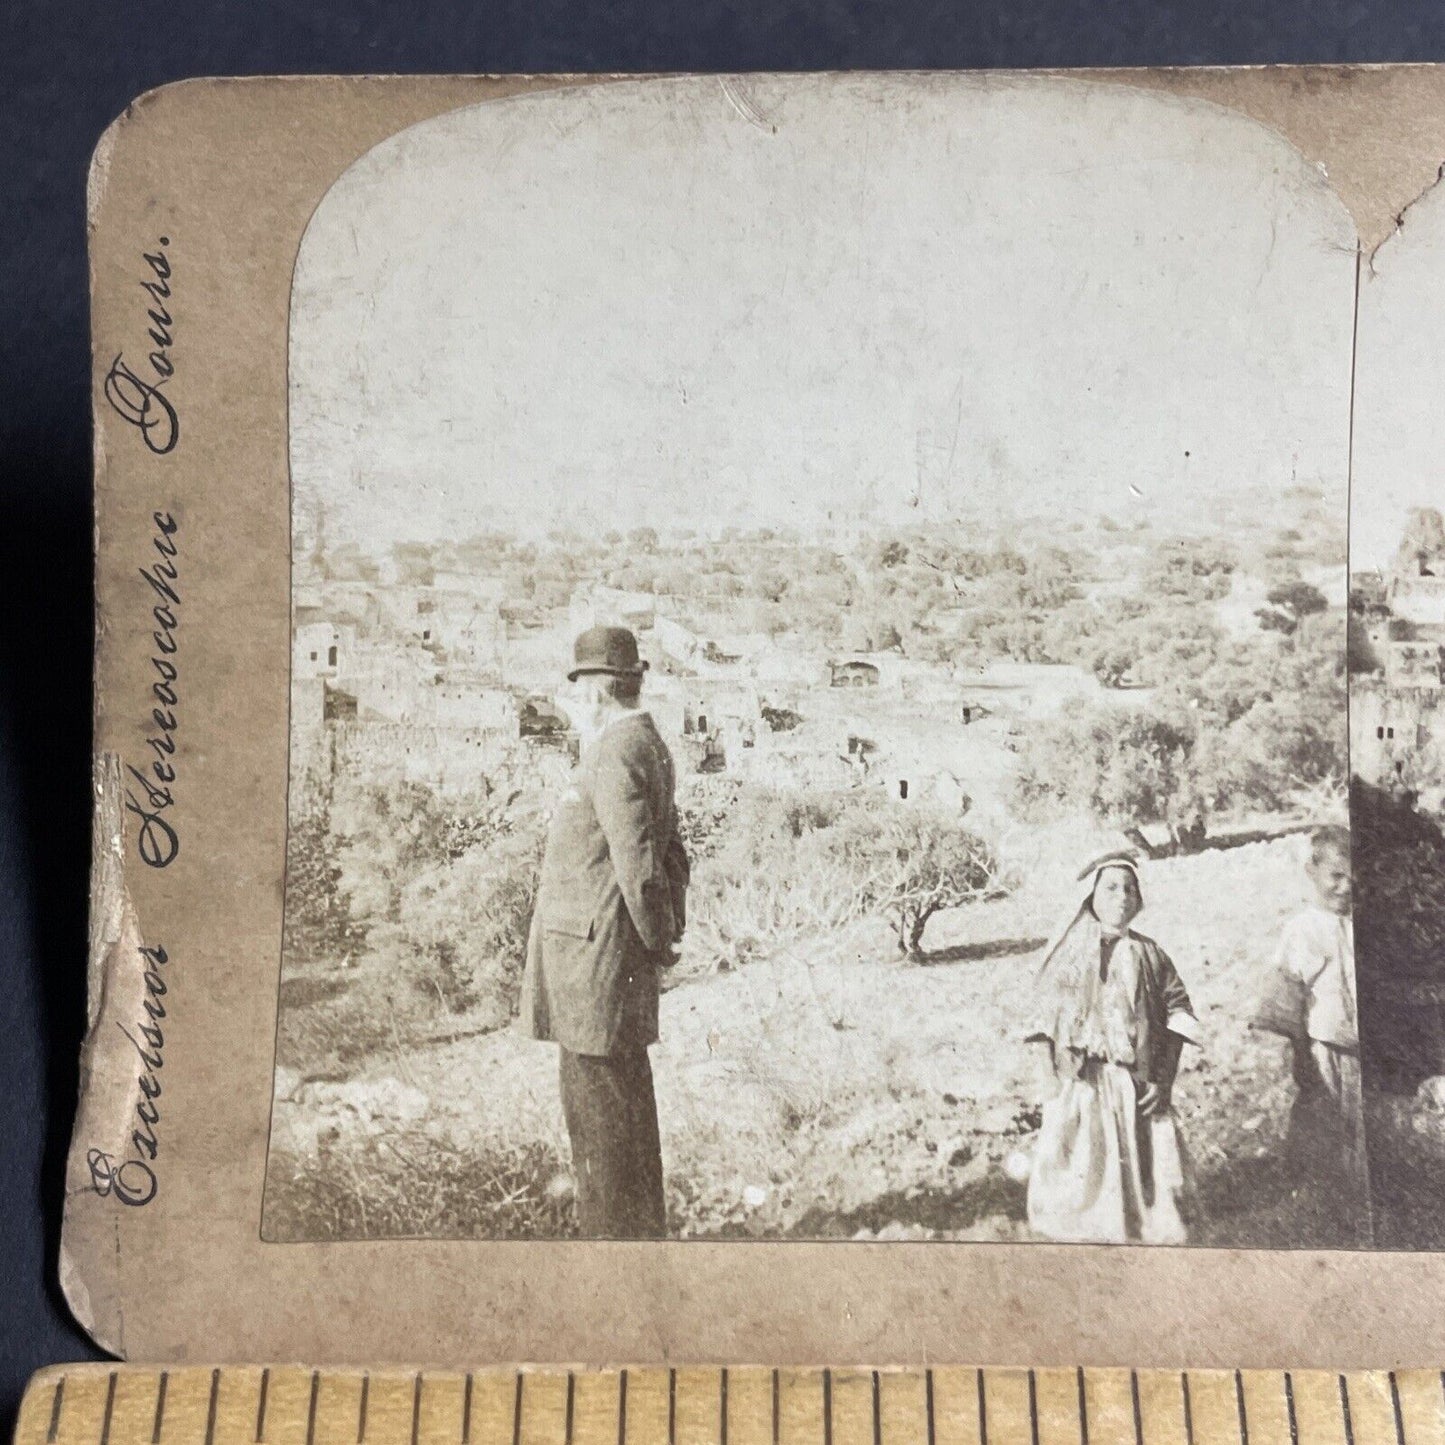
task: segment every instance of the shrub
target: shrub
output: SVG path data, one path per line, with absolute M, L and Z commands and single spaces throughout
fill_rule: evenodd
M 1100 641 L 1088 661 L 1095 676 L 1103 686 L 1110 688 L 1120 688 L 1125 679 L 1138 664 L 1138 648 L 1125 639 Z
M 1342 712 L 1304 710 L 1297 700 L 1260 700 L 1227 729 L 1196 749 L 1196 769 L 1200 789 L 1221 803 L 1251 805 L 1277 811 L 1288 807 L 1293 796 L 1343 778 L 1345 767 L 1345 720 Z
M 1078 716 L 1066 716 L 1043 723 L 1025 735 L 1024 756 L 1014 784 L 1017 801 L 1027 817 L 1048 818 L 1061 812 L 1086 811 L 1102 820 L 1119 824 L 1182 820 L 1182 812 L 1191 801 L 1188 765 L 1194 739 L 1180 726 L 1145 710 L 1097 707 Z
M 1157 549 L 1144 585 L 1148 592 L 1200 602 L 1221 599 L 1230 593 L 1236 561 L 1230 548 L 1221 541 L 1190 537 L 1177 537 L 1162 542 Z
M 342 798 L 333 802 L 332 819 L 340 836 L 337 851 L 341 885 L 350 897 L 355 915 L 368 921 L 395 920 L 402 885 L 421 870 L 446 860 L 450 841 L 449 821 L 454 815 L 432 788 L 408 782 L 389 787 L 374 785 L 346 789 Z
M 839 843 L 857 883 L 862 909 L 888 919 L 896 934 L 899 950 L 917 957 L 922 951 L 922 938 L 928 922 L 938 911 L 1004 895 L 1008 890 L 998 862 L 988 844 L 945 813 L 920 807 L 875 806 L 854 809 L 839 833 Z
M 724 776 L 695 774 L 687 778 L 687 789 L 677 797 L 679 830 L 690 859 L 694 865 L 717 850 L 725 839 L 731 818 L 741 792 L 741 786 L 738 780 Z
M 547 1141 L 499 1142 L 466 1149 L 426 1135 L 415 1134 L 403 1139 L 372 1137 L 356 1140 L 343 1150 L 326 1149 L 317 1157 L 296 1159 L 274 1154 L 268 1165 L 264 1207 L 264 1232 L 267 1239 L 311 1241 L 414 1238 L 466 1238 L 513 1239 L 566 1237 L 575 1233 L 572 1192 L 563 1161 Z
M 795 790 L 742 794 L 729 817 L 726 838 L 717 850 L 695 866 L 683 952 L 684 964 L 714 969 L 731 967 L 775 948 L 834 931 L 866 917 L 886 918 L 898 938 L 900 951 L 919 953 L 926 924 L 936 912 L 1003 891 L 997 863 L 984 841 L 960 827 L 952 816 L 925 808 L 907 807 L 871 794 Z
M 1262 629 L 1276 631 L 1286 636 L 1292 636 L 1299 630 L 1305 618 L 1325 612 L 1328 608 L 1328 598 L 1318 589 L 1301 579 L 1295 579 L 1270 589 L 1267 595 L 1268 607 L 1257 610 L 1256 615 Z
M 1140 624 L 1137 680 L 1158 684 L 1147 710 L 1099 706 L 1053 718 L 1022 733 L 1022 763 L 1013 788 L 1023 813 L 1042 819 L 1061 812 L 1083 812 L 1115 825 L 1166 824 L 1178 843 L 1208 812 L 1240 807 L 1284 810 L 1302 793 L 1339 788 L 1348 772 L 1343 631 L 1315 626 L 1300 629 L 1287 641 L 1261 636 L 1248 642 L 1226 643 L 1212 623 L 1193 625 L 1178 612 L 1179 631 L 1171 640 L 1159 630 L 1175 631 L 1168 618 Z
M 287 845 L 283 945 L 283 957 L 288 969 L 319 961 L 339 963 L 363 947 L 366 931 L 352 916 L 350 896 L 343 888 L 338 846 L 326 811 L 300 818 L 289 830 Z
M 539 814 L 528 814 L 498 826 L 490 838 L 467 847 L 456 859 L 427 867 L 402 887 L 394 926 L 377 931 L 377 945 L 389 948 L 416 987 L 432 990 L 445 1007 L 455 1013 L 478 1009 L 499 1026 L 516 1014 L 531 917 L 535 902 L 544 838 L 542 820 Z
M 1436 820 L 1417 811 L 1411 804 L 1355 779 L 1350 794 L 1355 876 L 1354 910 L 1362 1056 L 1368 1061 L 1372 1086 L 1394 1092 L 1412 1093 L 1423 1078 L 1442 1072 L 1442 1027 L 1445 1023 L 1445 839 Z
M 1354 909 L 1360 953 L 1360 973 L 1396 974 L 1445 984 L 1445 838 L 1438 823 L 1409 804 L 1355 778 L 1350 797 L 1356 891 Z
M 739 793 L 708 855 L 695 859 L 683 946 L 683 965 L 709 970 L 725 969 L 781 945 L 844 926 L 862 916 L 861 894 L 832 833 L 847 797 L 820 792 L 769 792 L 756 790 Z

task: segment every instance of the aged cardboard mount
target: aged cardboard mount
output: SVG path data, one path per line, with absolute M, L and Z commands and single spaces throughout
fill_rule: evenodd
M 1437 475 L 1445 76 L 1436 66 L 995 74 L 202 80 L 142 96 L 101 138 L 90 175 L 97 552 L 96 740 L 89 1023 L 60 1272 L 77 1318 L 116 1354 L 163 1360 L 911 1363 L 1392 1366 L 1438 1361 L 1445 1268 L 1445 1063 L 1436 992 L 1445 910 L 1445 535 Z M 582 1123 L 554 1048 L 513 1030 L 529 926 L 578 954 L 601 914 L 536 898 L 546 819 L 596 796 L 566 675 L 576 634 L 610 624 L 633 632 L 691 880 L 650 1057 L 667 1193 L 663 1239 L 577 1240 L 574 1201 Z M 1129 846 L 1143 910 L 1120 1028 L 1068 1085 L 1027 1075 L 1025 1042 L 1064 959 L 1098 954 L 1090 859 Z M 1301 981 L 1294 1064 L 1251 1009 L 1275 970 Z M 1318 1142 L 1343 1118 L 1370 1194 L 1341 1204 Z M 1355 917 L 1328 900 L 1328 832 L 1353 823 Z M 1120 1245 L 1103 1217 L 1065 1194 L 1118 1181 Z M 1346 1055 L 1331 1124 L 1298 1103 Z M 1069 1162 L 1118 1117 L 1125 1145 L 1094 1168 Z M 1139 1222 L 1176 1185 L 1185 1224 Z M 1069 1136 L 1057 1113 L 1085 1096 L 1094 1123 Z

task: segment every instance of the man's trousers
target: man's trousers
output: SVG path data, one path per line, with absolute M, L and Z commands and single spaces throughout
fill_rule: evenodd
M 560 1094 L 571 1144 L 579 1235 L 592 1238 L 660 1238 L 665 1232 L 665 1206 L 657 1113 L 650 1061 L 645 1047 L 605 1056 L 581 1055 L 562 1048 L 560 1052 Z

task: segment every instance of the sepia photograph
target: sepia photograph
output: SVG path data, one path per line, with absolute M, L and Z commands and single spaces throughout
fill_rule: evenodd
M 1445 1180 L 1444 1099 L 1438 933 L 1445 786 L 1445 530 L 1421 459 L 1369 543 L 1347 536 L 1357 298 L 1383 283 L 1359 268 L 1353 222 L 1325 177 L 1272 129 L 1206 102 L 1097 82 L 986 75 L 818 76 L 632 80 L 496 100 L 439 115 L 382 141 L 337 178 L 309 221 L 296 261 L 290 307 L 291 655 L 286 867 L 274 1083 L 261 1235 L 269 1242 L 407 1239 L 946 1240 L 1320 1248 L 1380 1244 L 1364 1119 L 1399 1118 L 1415 1179 Z M 1353 871 L 1350 794 L 1356 818 L 1400 841 Z M 1355 984 L 1355 906 L 1388 982 Z M 1403 475 L 1380 422 L 1377 475 Z
M 1361 284 L 1355 470 L 1352 496 L 1349 643 L 1353 830 L 1357 896 L 1361 1046 L 1377 1241 L 1383 1248 L 1445 1249 L 1440 1200 L 1445 1184 L 1445 618 L 1445 495 L 1440 462 L 1445 436 L 1438 409 L 1418 378 L 1439 374 L 1445 309 L 1436 277 L 1445 259 L 1445 209 L 1433 191 L 1409 208 L 1399 228 L 1374 254 Z

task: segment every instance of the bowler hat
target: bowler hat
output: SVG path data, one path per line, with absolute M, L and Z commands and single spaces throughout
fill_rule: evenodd
M 567 674 L 570 682 L 585 674 L 604 674 L 639 678 L 649 665 L 640 659 L 636 637 L 629 629 L 615 626 L 598 626 L 586 630 L 577 637 L 574 646 L 574 668 Z

